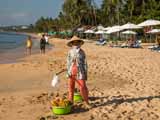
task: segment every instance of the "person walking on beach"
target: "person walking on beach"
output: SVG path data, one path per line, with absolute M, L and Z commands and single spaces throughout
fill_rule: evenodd
M 28 37 L 26 41 L 26 54 L 27 54 L 31 55 L 32 43 L 31 36 L 28 36 Z
M 75 36 L 67 43 L 67 46 L 71 47 L 71 50 L 69 50 L 67 58 L 67 75 L 69 79 L 69 93 L 68 98 L 73 104 L 73 98 L 75 86 L 75 81 L 78 85 L 80 90 L 80 92 L 85 102 L 85 104 L 87 108 L 91 108 L 91 105 L 89 104 L 88 97 L 88 89 L 86 85 L 87 75 L 87 64 L 85 52 L 81 49 L 81 45 L 85 44 L 84 43 L 84 41 L 79 38 Z
M 40 52 L 41 54 L 45 54 L 45 50 L 46 42 L 45 35 L 43 34 L 41 39 L 40 42 Z

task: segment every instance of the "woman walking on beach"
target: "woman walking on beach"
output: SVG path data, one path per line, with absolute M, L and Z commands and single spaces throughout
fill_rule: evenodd
M 26 41 L 26 54 L 27 54 L 31 55 L 32 43 L 31 36 L 28 36 L 28 39 Z
M 88 100 L 88 89 L 86 85 L 87 75 L 87 63 L 85 53 L 81 48 L 81 44 L 82 46 L 84 43 L 84 41 L 79 38 L 75 36 L 67 43 L 67 45 L 72 48 L 71 49 L 68 53 L 67 60 L 67 75 L 69 78 L 69 97 L 68 95 L 69 100 L 73 103 L 73 98 L 75 86 L 75 81 L 78 85 L 80 90 L 80 92 L 85 102 L 86 107 L 89 108 L 91 107 Z
M 40 51 L 41 55 L 42 53 L 45 54 L 45 48 L 46 42 L 45 35 L 43 34 L 41 39 L 40 42 Z

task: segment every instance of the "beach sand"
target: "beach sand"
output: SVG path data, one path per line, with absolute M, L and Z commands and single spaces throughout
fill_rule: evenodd
M 48 117 L 48 120 L 58 119 L 59 120 L 92 120 L 160 120 L 160 57 L 160 53 L 151 51 L 147 49 L 139 49 L 117 48 L 112 48 L 105 46 L 96 46 L 94 42 L 87 42 L 81 47 L 86 51 L 88 62 L 89 67 L 87 84 L 89 89 L 90 102 L 94 105 L 92 109 L 88 110 L 80 103 L 76 104 L 71 114 L 60 116 L 51 115 L 50 105 L 49 103 L 58 93 L 61 96 L 67 93 L 67 79 L 65 74 L 61 74 L 59 86 L 52 88 L 51 83 L 54 73 L 66 67 L 66 56 L 69 49 L 66 45 L 67 40 L 53 38 L 50 41 L 55 47 L 44 55 L 36 54 L 20 59 L 21 62 L 9 64 L 0 64 L 0 69 L 0 120 L 40 120 L 41 117 Z

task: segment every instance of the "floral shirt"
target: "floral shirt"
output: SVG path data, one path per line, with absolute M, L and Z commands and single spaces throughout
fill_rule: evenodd
M 67 60 L 67 75 L 69 78 L 72 74 L 72 68 L 75 63 L 77 66 L 78 72 L 76 78 L 77 76 L 77 80 L 87 80 L 87 63 L 85 54 L 83 50 L 79 48 L 80 49 L 73 49 L 75 48 L 71 49 L 68 53 Z

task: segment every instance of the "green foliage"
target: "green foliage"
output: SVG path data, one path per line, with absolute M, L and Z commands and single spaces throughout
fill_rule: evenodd
M 158 0 L 103 0 L 100 8 L 98 8 L 94 1 L 95 0 L 65 0 L 62 6 L 62 10 L 59 14 L 56 19 L 48 18 L 44 18 L 42 17 L 36 22 L 35 27 L 36 31 L 40 32 L 57 31 L 72 29 L 78 26 L 83 25 L 90 25 L 94 26 L 100 24 L 104 25 L 105 26 L 110 26 L 120 24 L 120 25 L 124 24 L 128 22 L 132 22 L 137 24 L 147 19 L 155 19 L 160 20 L 160 1 Z

